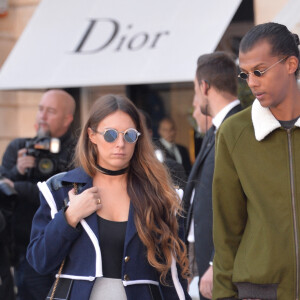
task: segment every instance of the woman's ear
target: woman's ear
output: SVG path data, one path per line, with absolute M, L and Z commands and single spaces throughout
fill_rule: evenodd
M 90 128 L 88 128 L 88 134 L 90 141 L 94 144 L 96 144 L 96 133 Z

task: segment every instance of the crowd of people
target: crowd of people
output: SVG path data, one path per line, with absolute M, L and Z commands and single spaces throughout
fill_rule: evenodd
M 227 300 L 231 299 L 280 300 L 297 300 L 300 295 L 300 190 L 297 179 L 300 169 L 299 151 L 300 143 L 300 93 L 297 83 L 299 68 L 299 38 L 283 25 L 275 23 L 265 23 L 253 27 L 241 40 L 239 52 L 239 71 L 232 56 L 222 51 L 200 55 L 197 61 L 194 84 L 193 116 L 204 137 L 193 164 L 190 159 L 188 149 L 177 143 L 175 122 L 168 115 L 161 120 L 158 127 L 159 139 L 153 141 L 151 121 L 147 112 L 138 109 L 125 95 L 104 95 L 95 102 L 77 140 L 70 130 L 76 107 L 74 98 L 63 90 L 48 90 L 41 98 L 35 123 L 36 137 L 15 139 L 7 146 L 0 168 L 0 300 L 33 300 L 50 299 L 89 300 L 104 299 L 157 300 L 190 299 L 189 285 L 194 276 L 199 276 L 199 299 Z M 239 78 L 246 81 L 256 99 L 250 107 L 243 109 L 237 95 Z

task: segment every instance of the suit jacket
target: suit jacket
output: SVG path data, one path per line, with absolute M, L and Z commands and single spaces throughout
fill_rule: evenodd
M 195 251 L 195 255 L 198 270 L 200 278 L 203 275 L 209 266 L 209 263 L 213 258 L 214 251 L 212 235 L 212 186 L 215 156 L 215 128 L 213 125 L 205 135 L 200 151 L 192 168 L 185 190 L 183 198 L 185 211 L 187 212 L 186 225 L 186 239 L 188 235 L 192 218 L 194 217 Z M 240 105 L 237 105 L 230 110 L 226 116 L 225 119 L 242 109 Z M 190 202 L 193 190 L 195 188 L 195 194 L 192 206 Z
M 182 159 L 182 164 L 186 173 L 187 177 L 188 176 L 191 170 L 191 165 L 189 153 L 186 147 L 183 146 L 178 144 L 175 144 L 178 149 Z M 158 139 L 155 143 L 157 146 L 159 148 L 165 152 L 166 158 L 172 159 L 176 161 L 174 154 L 169 151 L 168 150 Z

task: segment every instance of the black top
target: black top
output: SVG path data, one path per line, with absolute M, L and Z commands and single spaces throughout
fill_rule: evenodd
M 104 219 L 98 216 L 98 221 L 101 251 L 103 271 L 103 276 L 107 278 L 112 278 L 121 279 L 122 261 L 123 255 L 127 221 L 121 222 L 117 222 Z
M 299 117 L 296 118 L 292 120 L 286 121 L 284 121 L 278 120 L 283 128 L 285 129 L 289 129 L 293 128 L 295 124 Z

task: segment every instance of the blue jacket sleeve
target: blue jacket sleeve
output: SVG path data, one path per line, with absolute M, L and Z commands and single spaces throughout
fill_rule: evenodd
M 176 291 L 174 287 L 174 285 L 170 286 L 166 286 L 160 283 L 160 288 L 164 297 L 164 300 L 170 300 L 179 299 Z M 185 299 L 187 300 L 191 300 L 191 298 L 188 293 L 187 284 L 187 279 L 184 279 L 181 275 L 181 270 L 180 265 L 176 264 L 177 269 L 177 273 L 180 284 L 181 285 L 185 295 Z M 179 234 L 178 232 L 179 237 L 183 242 L 184 240 L 184 221 L 183 217 L 179 217 L 178 219 L 179 229 Z M 167 276 L 167 282 L 172 282 L 172 276 L 170 271 Z
M 32 223 L 31 238 L 27 251 L 27 259 L 31 266 L 38 272 L 42 274 L 47 274 L 52 272 L 58 268 L 61 263 L 68 254 L 72 246 L 72 243 L 78 238 L 81 233 L 81 230 L 72 227 L 67 223 L 64 212 L 64 207 L 51 219 L 50 208 L 42 194 L 40 194 L 40 206 L 35 215 Z

